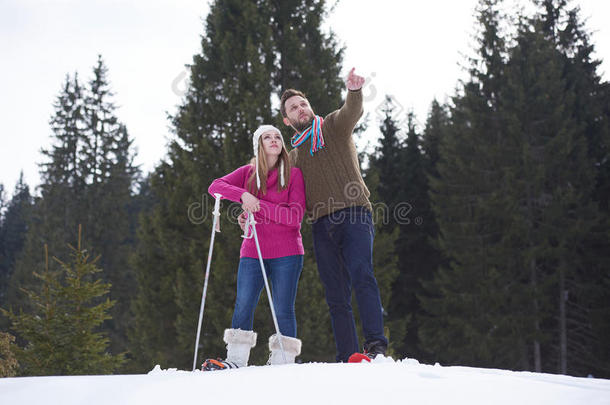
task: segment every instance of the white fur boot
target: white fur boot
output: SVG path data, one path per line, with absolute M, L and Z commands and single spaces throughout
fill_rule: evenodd
M 227 345 L 227 362 L 231 362 L 239 367 L 243 367 L 247 366 L 250 353 L 250 349 L 256 345 L 257 334 L 253 331 L 237 329 L 226 329 L 224 333 L 224 341 Z
M 282 336 L 282 342 L 285 354 L 286 362 L 284 359 L 280 345 L 279 339 L 277 333 L 269 337 L 269 348 L 271 352 L 268 364 L 272 365 L 291 364 L 295 362 L 295 357 L 299 355 L 301 351 L 301 340 L 286 336 Z

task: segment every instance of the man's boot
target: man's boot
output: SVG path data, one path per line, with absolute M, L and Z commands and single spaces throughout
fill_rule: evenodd
M 381 340 L 373 340 L 364 344 L 364 354 L 372 359 L 379 355 L 385 356 L 387 348 L 387 344 Z

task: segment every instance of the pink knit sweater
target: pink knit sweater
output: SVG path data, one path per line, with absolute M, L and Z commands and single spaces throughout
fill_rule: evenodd
M 291 168 L 290 184 L 287 189 L 279 193 L 277 190 L 278 172 L 276 168 L 269 171 L 267 181 L 267 192 L 264 196 L 260 191 L 256 196 L 260 201 L 260 209 L 254 216 L 256 223 L 256 228 L 263 259 L 268 259 L 294 255 L 302 255 L 304 252 L 300 230 L 306 206 L 305 191 L 303 178 L 300 168 Z M 239 168 L 223 177 L 213 181 L 208 190 L 210 194 L 219 193 L 223 198 L 240 204 L 242 194 L 247 191 L 247 182 L 253 166 L 248 164 Z M 243 240 L 240 252 L 240 257 L 258 258 L 255 242 L 252 238 Z

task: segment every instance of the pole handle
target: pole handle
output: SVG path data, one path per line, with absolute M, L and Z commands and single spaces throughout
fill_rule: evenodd
M 220 200 L 221 202 L 222 195 L 218 193 L 214 193 L 215 201 L 214 210 L 212 214 L 215 216 L 215 226 L 214 231 L 217 232 L 221 232 L 220 227 Z
M 244 229 L 244 233 L 241 238 L 248 239 L 252 239 L 253 235 L 253 233 L 251 227 L 255 225 L 256 223 L 252 214 L 248 214 L 247 217 Z

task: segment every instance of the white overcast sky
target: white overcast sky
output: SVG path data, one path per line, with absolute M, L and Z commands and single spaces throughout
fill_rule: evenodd
M 38 163 L 42 161 L 40 149 L 50 145 L 49 119 L 53 111 L 52 105 L 68 73 L 78 72 L 81 81 L 89 79 L 98 54 L 102 55 L 109 69 L 109 76 L 119 119 L 126 124 L 138 151 L 136 162 L 145 171 L 150 171 L 165 154 L 169 134 L 166 112 L 174 113 L 185 88 L 186 64 L 191 63 L 193 54 L 199 53 L 204 19 L 209 9 L 207 0 L 0 0 L 0 180 L 10 198 L 21 169 L 30 188 L 39 185 Z M 365 139 L 374 140 L 378 134 L 376 109 L 388 93 L 403 108 L 398 118 L 403 119 L 408 109 L 413 109 L 419 122 L 424 124 L 430 103 L 435 97 L 441 102 L 453 94 L 459 78 L 465 77 L 459 64 L 464 62 L 463 55 L 471 52 L 475 30 L 474 9 L 478 0 L 342 0 L 326 24 L 336 33 L 341 44 L 345 46 L 344 73 L 353 66 L 368 80 L 365 90 L 365 109 L 372 119 Z M 606 0 L 576 0 L 588 20 L 587 27 L 592 31 L 597 57 L 603 60 L 600 72 L 607 81 L 610 59 L 610 3 Z M 511 0 L 512 7 L 525 1 Z

